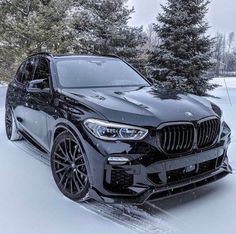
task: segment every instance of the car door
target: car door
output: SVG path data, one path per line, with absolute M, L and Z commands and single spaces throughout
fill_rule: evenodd
M 10 88 L 11 92 L 10 95 L 8 95 L 10 99 L 15 100 L 11 103 L 14 103 L 14 106 L 12 106 L 14 113 L 15 118 L 19 129 L 23 131 L 26 127 L 26 120 L 27 116 L 25 114 L 26 108 L 27 108 L 25 104 L 26 90 L 28 83 L 32 78 L 35 66 L 34 65 L 34 59 L 30 58 L 22 64 L 18 70 L 14 80 L 15 81 L 10 84 Z
M 36 140 L 44 149 L 48 150 L 49 138 L 48 140 L 47 117 L 47 113 L 50 109 L 51 94 L 43 92 L 32 92 L 26 91 L 26 104 L 27 108 L 26 112 L 27 120 L 27 130 L 34 140 Z M 36 68 L 32 80 L 39 80 L 44 79 L 44 88 L 50 88 L 50 62 L 47 58 L 43 57 L 36 57 Z

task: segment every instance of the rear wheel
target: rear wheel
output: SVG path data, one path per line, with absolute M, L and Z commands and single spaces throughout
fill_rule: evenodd
M 14 141 L 21 140 L 22 138 L 22 136 L 18 134 L 18 132 L 15 121 L 11 108 L 8 105 L 5 112 L 5 126 L 6 134 L 9 140 Z
M 84 201 L 88 199 L 88 192 L 90 186 L 88 176 L 88 171 L 86 167 L 85 159 L 85 155 L 82 150 L 80 143 L 68 132 L 64 132 L 57 136 L 54 143 L 51 155 L 51 167 L 53 176 L 56 183 L 61 192 L 67 197 L 72 200 L 77 202 Z

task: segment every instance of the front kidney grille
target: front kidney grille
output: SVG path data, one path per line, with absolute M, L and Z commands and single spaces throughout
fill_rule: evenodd
M 176 125 L 169 125 L 165 127 L 160 130 L 160 141 L 162 149 L 167 153 L 171 154 L 172 153 L 178 153 L 187 152 L 191 150 L 193 145 L 194 139 L 194 126 L 191 124 L 180 124 Z
M 211 146 L 215 142 L 219 135 L 220 127 L 220 121 L 217 119 L 212 119 L 203 122 L 199 124 L 198 129 L 198 135 L 197 144 L 200 149 Z
M 219 135 L 220 131 L 220 122 L 217 118 L 204 121 L 202 121 L 195 125 L 191 123 L 175 124 L 171 124 L 164 127 L 158 130 L 158 134 L 159 138 L 160 146 L 163 151 L 168 154 L 172 154 L 185 153 L 190 152 L 194 147 L 199 149 L 203 149 L 209 147 L 215 143 Z

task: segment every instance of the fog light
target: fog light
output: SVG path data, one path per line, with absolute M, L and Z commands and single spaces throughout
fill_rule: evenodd
M 188 173 L 192 172 L 196 170 L 196 165 L 191 165 L 189 166 L 184 169 L 184 173 Z
M 129 162 L 131 161 L 127 158 L 123 157 L 109 157 L 108 160 L 109 164 L 112 165 L 124 165 L 128 163 Z

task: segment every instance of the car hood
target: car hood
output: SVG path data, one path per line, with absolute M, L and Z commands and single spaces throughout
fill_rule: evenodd
M 82 104 L 87 106 L 103 116 L 106 120 L 121 123 L 123 123 L 141 126 L 157 126 L 161 123 L 165 122 L 182 121 L 196 121 L 211 116 L 216 115 L 211 106 L 211 103 L 207 100 L 194 95 L 177 93 L 173 91 L 164 90 L 154 87 L 119 87 L 115 88 L 114 88 L 68 89 L 63 89 L 62 93 L 78 101 Z

